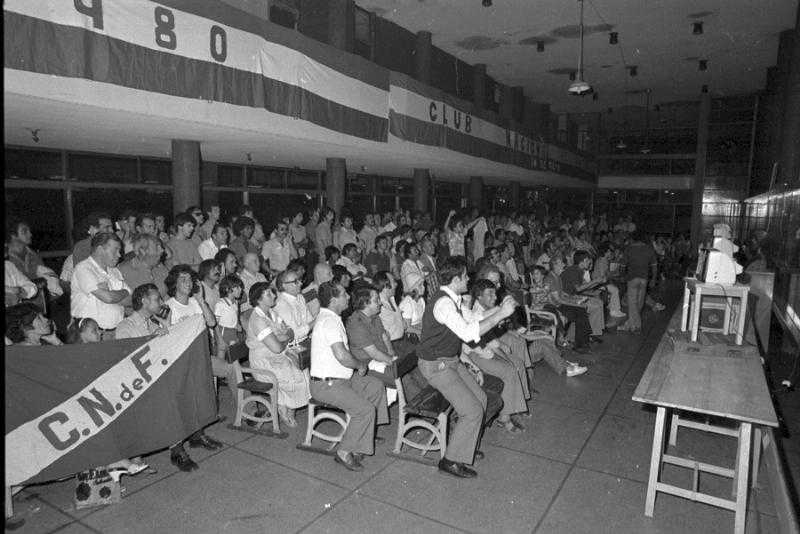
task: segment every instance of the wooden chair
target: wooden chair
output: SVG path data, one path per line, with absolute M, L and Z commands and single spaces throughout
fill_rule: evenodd
M 452 411 L 452 407 L 439 391 L 429 385 L 411 399 L 407 399 L 405 393 L 402 382 L 402 377 L 416 367 L 417 357 L 408 357 L 403 362 L 402 368 L 397 369 L 395 383 L 398 395 L 398 429 L 394 449 L 387 452 L 388 455 L 402 459 L 411 460 L 430 465 L 435 465 L 438 459 L 426 457 L 429 452 L 439 452 L 440 458 L 444 458 L 446 451 L 448 419 Z M 429 434 L 422 441 L 416 441 L 406 436 L 409 432 L 420 429 L 425 430 Z M 419 452 L 419 454 L 402 452 L 404 444 Z
M 350 421 L 350 415 L 346 413 L 341 409 L 312 398 L 308 402 L 308 416 L 306 434 L 303 443 L 296 445 L 297 449 L 329 455 L 333 455 L 335 447 L 341 442 L 343 435 Z M 315 428 L 318 424 L 327 420 L 333 421 L 339 425 L 339 431 L 333 434 L 329 434 Z M 329 444 L 326 446 L 317 446 L 312 443 L 315 437 Z M 344 417 L 340 414 L 343 413 Z
M 244 343 L 238 343 L 230 347 L 228 359 L 233 366 L 237 386 L 236 403 L 236 413 L 233 423 L 227 426 L 231 429 L 275 437 L 284 438 L 289 434 L 280 432 L 277 404 L 277 394 L 275 389 L 278 382 L 276 376 L 270 371 L 245 367 L 239 362 L 247 357 L 248 349 Z M 246 411 L 246 407 L 251 404 L 263 407 L 264 415 L 251 414 Z M 271 423 L 271 430 L 260 428 L 266 423 Z M 244 423 L 251 422 L 256 424 L 255 429 Z

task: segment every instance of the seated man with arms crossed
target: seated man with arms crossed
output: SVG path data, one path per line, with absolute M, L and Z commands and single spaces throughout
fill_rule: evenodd
M 439 470 L 460 477 L 474 477 L 478 474 L 466 465 L 472 463 L 483 421 L 487 399 L 486 395 L 466 368 L 459 363 L 462 342 L 479 342 L 482 335 L 513 313 L 518 304 L 512 299 L 506 299 L 495 313 L 488 315 L 480 321 L 467 321 L 460 312 L 461 295 L 466 292 L 468 279 L 466 259 L 462 256 L 453 256 L 444 261 L 439 273 L 442 285 L 431 298 L 431 305 L 426 308 L 423 318 L 421 340 L 416 349 L 419 360 L 418 365 L 422 374 L 450 403 L 458 415 L 458 422 L 453 429 L 448 445 L 446 455 L 439 463 Z
M 385 388 L 379 379 L 367 375 L 367 362 L 356 359 L 350 352 L 346 332 L 340 316 L 349 304 L 349 296 L 341 285 L 326 281 L 317 289 L 321 307 L 312 333 L 311 354 L 311 392 L 314 399 L 343 409 L 351 418 L 336 452 L 335 461 L 354 471 L 362 471 L 361 458 L 365 455 L 372 455 L 374 451 L 375 424 L 388 424 Z

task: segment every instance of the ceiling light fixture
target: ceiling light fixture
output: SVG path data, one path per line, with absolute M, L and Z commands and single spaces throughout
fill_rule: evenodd
M 545 48 L 545 43 L 542 41 L 537 41 L 537 51 L 539 52 L 543 52 Z
M 616 32 L 610 32 L 609 37 L 609 44 L 614 45 L 618 44 L 618 33 Z
M 700 59 L 698 62 L 698 70 L 701 71 L 706 71 L 707 69 L 707 63 L 708 63 L 706 59 Z
M 620 138 L 620 139 L 616 145 L 615 144 L 615 148 L 622 150 L 626 148 L 627 148 L 627 146 L 622 138 Z
M 629 74 L 632 78 L 633 77 L 637 76 L 638 70 L 637 71 L 637 66 L 628 66 Z
M 584 32 L 583 15 L 584 9 L 583 0 L 578 0 L 580 5 L 580 46 L 578 66 L 577 75 L 577 79 L 570 84 L 568 91 L 571 95 L 581 96 L 591 92 L 592 88 L 588 83 L 583 80 L 583 62 L 584 40 Z
M 703 22 L 699 21 L 692 23 L 693 31 L 691 32 L 695 35 L 699 35 L 703 34 Z

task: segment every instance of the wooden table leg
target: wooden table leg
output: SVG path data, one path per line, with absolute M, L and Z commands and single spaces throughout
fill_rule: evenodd
M 760 458 L 763 445 L 762 428 L 756 425 L 753 430 L 753 460 L 751 478 L 752 478 L 751 485 L 753 488 L 757 487 L 760 464 Z
M 702 288 L 698 285 L 695 289 L 695 297 L 694 306 L 692 307 L 691 322 L 691 341 L 696 343 L 698 334 L 702 299 Z
M 666 408 L 659 406 L 657 410 L 655 425 L 654 430 L 653 445 L 651 455 L 650 469 L 646 496 L 645 515 L 649 517 L 653 517 L 656 494 L 656 484 L 659 478 L 662 454 L 663 454 L 663 444 L 665 425 Z
M 13 497 L 12 493 L 11 486 L 6 485 L 5 490 L 5 497 L 6 501 L 5 506 L 5 515 L 6 519 L 7 519 L 13 516 Z
M 750 468 L 750 458 L 752 435 L 751 436 L 752 426 L 750 423 L 741 423 L 739 431 L 736 471 L 735 476 L 734 487 L 736 491 L 735 523 L 734 534 L 744 534 L 746 522 L 747 502 L 749 492 L 748 479 Z
M 675 446 L 677 441 L 677 435 L 679 424 L 679 414 L 677 410 L 671 414 L 670 428 L 669 437 L 668 441 L 670 446 Z
M 691 290 L 685 281 L 684 288 L 683 301 L 682 306 L 681 327 L 681 331 L 686 331 L 689 325 L 690 309 L 691 294 Z
M 723 323 L 723 335 L 728 335 L 730 331 L 731 311 L 732 313 L 733 300 L 731 297 L 727 297 L 726 300 Z
M 742 292 L 740 300 L 740 306 L 738 320 L 738 326 L 736 334 L 736 344 L 741 345 L 742 343 L 746 321 L 745 321 L 747 312 L 748 292 L 747 290 Z

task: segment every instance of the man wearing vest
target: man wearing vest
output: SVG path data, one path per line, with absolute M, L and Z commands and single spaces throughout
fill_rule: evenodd
M 467 369 L 458 362 L 463 342 L 478 342 L 483 335 L 513 313 L 517 305 L 513 298 L 507 297 L 496 311 L 479 321 L 468 321 L 461 315 L 461 295 L 466 292 L 468 279 L 466 259 L 462 256 L 454 256 L 446 259 L 439 271 L 439 278 L 442 285 L 432 298 L 423 315 L 421 339 L 416 350 L 419 360 L 418 367 L 430 385 L 439 390 L 450 403 L 458 415 L 458 421 L 453 430 L 446 448 L 446 454 L 438 464 L 439 470 L 459 477 L 468 478 L 476 476 L 476 472 L 467 466 L 472 463 L 484 417 L 487 400 L 486 395 Z

